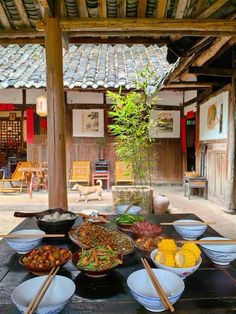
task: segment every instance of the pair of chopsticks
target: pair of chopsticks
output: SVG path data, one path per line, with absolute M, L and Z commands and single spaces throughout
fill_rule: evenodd
M 26 314 L 33 314 L 33 313 L 36 309 L 41 301 L 43 297 L 50 285 L 52 281 L 56 275 L 59 270 L 60 266 L 56 266 L 58 267 L 53 267 L 53 268 L 47 276 L 45 280 L 44 280 L 42 284 L 39 288 L 36 294 L 30 303 L 25 313 Z
M 196 222 L 172 222 L 160 223 L 160 225 L 188 225 L 186 226 L 190 225 L 188 226 L 195 225 L 209 225 L 216 224 L 216 222 L 212 221 L 211 223 L 210 221 L 208 222 L 194 221 Z
M 0 234 L 0 238 L 45 238 L 43 237 L 50 238 L 54 238 L 65 237 L 65 234 Z
M 231 240 L 223 239 L 221 240 L 191 240 L 192 243 L 199 244 L 236 244 L 236 240 Z M 184 240 L 176 240 L 176 242 L 181 243 L 185 243 L 190 241 Z
M 174 312 L 175 309 L 169 301 L 167 296 L 164 291 L 158 280 L 154 274 L 154 273 L 152 270 L 152 269 L 145 258 L 141 258 L 143 265 L 147 272 L 152 283 L 166 310 L 169 310 L 169 308 L 171 312 Z

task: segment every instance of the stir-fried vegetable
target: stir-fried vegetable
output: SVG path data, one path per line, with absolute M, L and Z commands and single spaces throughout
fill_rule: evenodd
M 120 224 L 132 224 L 138 221 L 144 221 L 144 217 L 142 216 L 131 214 L 121 214 L 116 217 L 116 222 Z
M 118 252 L 113 250 L 108 246 L 100 246 L 86 250 L 84 248 L 79 255 L 79 260 L 77 261 L 77 265 L 80 269 L 89 270 L 100 271 L 104 270 L 109 269 L 117 265 L 122 263 L 122 260 L 118 257 L 119 253 Z

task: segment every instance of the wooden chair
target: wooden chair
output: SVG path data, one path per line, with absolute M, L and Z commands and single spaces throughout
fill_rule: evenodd
M 32 167 L 32 162 L 31 162 L 25 161 L 27 162 L 18 162 L 15 169 L 10 178 L 5 178 L 4 174 L 3 177 L 0 181 L 0 192 L 22 192 L 23 187 L 23 183 L 26 179 L 27 174 L 23 171 L 20 169 L 27 167 Z M 18 183 L 18 185 L 14 185 L 14 183 Z M 8 184 L 6 187 L 6 183 Z M 10 187 L 9 185 L 10 183 Z
M 90 161 L 73 161 L 72 163 L 72 167 L 70 172 L 69 181 L 69 187 L 71 190 L 73 182 L 74 183 L 80 183 L 87 184 L 89 187 L 90 181 Z
M 134 182 L 134 178 L 133 174 L 132 167 L 131 165 L 128 165 L 121 161 L 115 161 L 115 185 L 120 182 L 125 183 L 130 183 L 130 184 Z

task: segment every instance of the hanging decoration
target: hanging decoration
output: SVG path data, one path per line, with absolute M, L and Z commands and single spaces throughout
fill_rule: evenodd
M 47 115 L 47 98 L 44 96 L 42 95 L 36 98 L 36 112 L 39 116 L 44 117 L 48 116 Z
M 181 149 L 183 153 L 186 153 L 187 149 L 186 144 L 186 122 L 185 118 L 181 118 L 181 130 L 180 134 L 181 138 Z
M 33 143 L 34 135 L 34 116 L 33 109 L 31 108 L 27 108 L 26 111 L 26 123 L 27 143 Z

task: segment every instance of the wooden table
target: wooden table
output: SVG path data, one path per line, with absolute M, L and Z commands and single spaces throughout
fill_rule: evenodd
M 184 196 L 187 196 L 189 200 L 190 199 L 191 193 L 193 188 L 198 189 L 203 189 L 204 193 L 204 198 L 207 199 L 208 189 L 208 181 L 206 177 L 191 177 L 185 176 L 184 179 Z
M 62 313 L 73 314 L 77 313 L 86 314 L 139 314 L 150 313 L 133 299 L 127 287 L 126 282 L 128 275 L 134 271 L 142 268 L 140 260 L 142 253 L 138 250 L 124 257 L 124 264 L 113 270 L 107 277 L 99 278 L 91 278 L 87 277 L 81 273 L 69 262 L 63 267 L 59 273 L 74 280 L 76 286 L 76 290 L 71 303 Z M 174 305 L 176 314 L 231 314 L 236 313 L 236 263 L 232 262 L 230 266 L 216 266 L 203 255 L 203 262 L 199 269 L 189 277 L 185 279 L 185 290 L 178 302 Z M 0 256 L 1 260 L 0 275 L 0 313 L 4 314 L 8 313 L 13 314 L 19 313 L 11 300 L 11 294 L 15 287 L 24 281 L 35 276 L 18 263 L 19 255 L 6 245 L 5 240 L 0 240 Z M 188 218 L 192 219 L 197 217 L 191 214 L 167 214 L 165 215 L 147 215 L 146 217 L 149 221 L 156 222 L 169 222 L 178 219 Z M 78 249 L 70 240 L 56 239 L 52 239 L 44 242 L 67 247 L 74 252 Z M 17 226 L 17 230 L 25 228 L 35 228 L 36 226 L 34 219 L 27 219 Z M 164 234 L 169 237 L 180 238 L 175 232 L 173 226 L 164 226 Z M 217 235 L 214 230 L 208 227 L 204 236 Z M 76 224 L 80 224 L 80 218 L 78 218 Z

